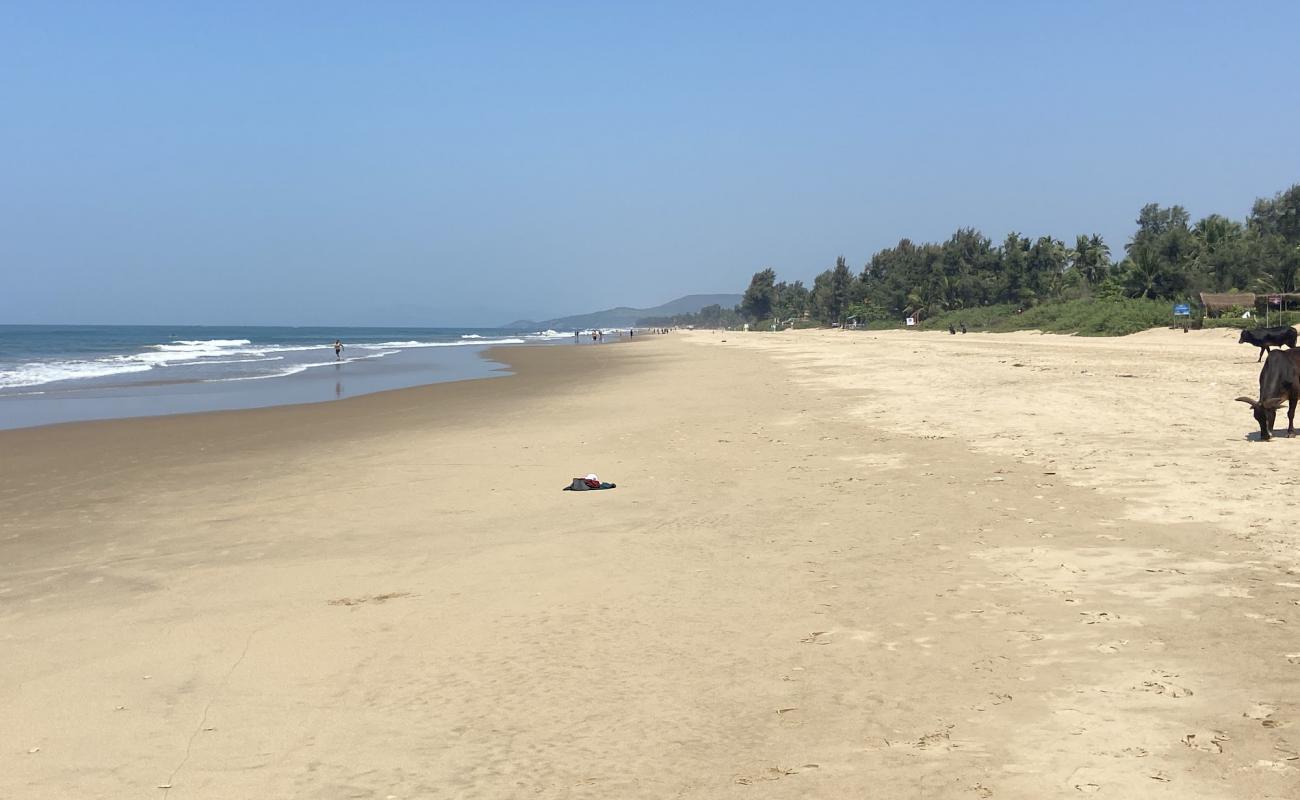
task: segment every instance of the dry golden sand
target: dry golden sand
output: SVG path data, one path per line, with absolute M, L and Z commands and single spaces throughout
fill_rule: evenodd
M 0 797 L 333 798 L 794 798 L 1295 797 L 1300 791 L 1300 583 L 1296 505 L 1287 499 L 1300 441 L 1250 442 L 1250 411 L 1232 397 L 1254 391 L 1254 353 L 1220 332 L 1158 332 L 1115 340 L 918 333 L 699 334 L 615 346 L 512 349 L 501 353 L 520 373 L 512 378 L 406 390 L 318 406 L 76 425 L 0 434 Z M 594 470 L 621 487 L 608 493 L 560 493 L 569 477 Z

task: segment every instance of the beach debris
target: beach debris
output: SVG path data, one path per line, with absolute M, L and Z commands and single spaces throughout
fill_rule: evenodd
M 782 715 L 788 712 L 798 710 L 797 707 L 776 708 L 776 712 L 778 715 Z
M 828 634 L 828 631 L 815 631 L 810 633 L 807 637 L 800 639 L 801 643 L 824 645 L 829 644 L 829 641 L 819 638 Z
M 570 485 L 563 487 L 563 491 L 586 491 L 610 489 L 616 488 L 616 484 L 607 482 L 602 482 L 595 473 L 590 473 L 583 477 L 576 477 L 572 479 Z
M 38 745 L 37 747 L 33 747 L 28 750 L 28 754 L 35 754 L 40 752 L 41 749 Z

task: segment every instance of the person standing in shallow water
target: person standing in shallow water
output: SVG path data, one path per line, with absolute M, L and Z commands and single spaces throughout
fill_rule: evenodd
M 341 360 L 341 354 L 343 347 L 340 340 L 336 339 L 333 346 L 336 357 L 336 360 Z

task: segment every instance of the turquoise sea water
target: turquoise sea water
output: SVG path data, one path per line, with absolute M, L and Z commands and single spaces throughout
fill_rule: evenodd
M 323 401 L 401 387 L 503 374 L 500 366 L 480 356 L 485 347 L 504 344 L 574 343 L 573 332 L 429 328 L 320 328 L 239 326 L 52 326 L 0 325 L 0 429 L 69 421 L 201 411 Z M 332 342 L 342 340 L 343 352 L 336 358 Z

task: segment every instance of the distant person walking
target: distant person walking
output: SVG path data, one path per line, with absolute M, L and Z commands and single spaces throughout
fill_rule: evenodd
M 336 356 L 336 360 L 341 360 L 341 353 L 344 348 L 340 340 L 336 339 L 333 345 L 334 351 Z

